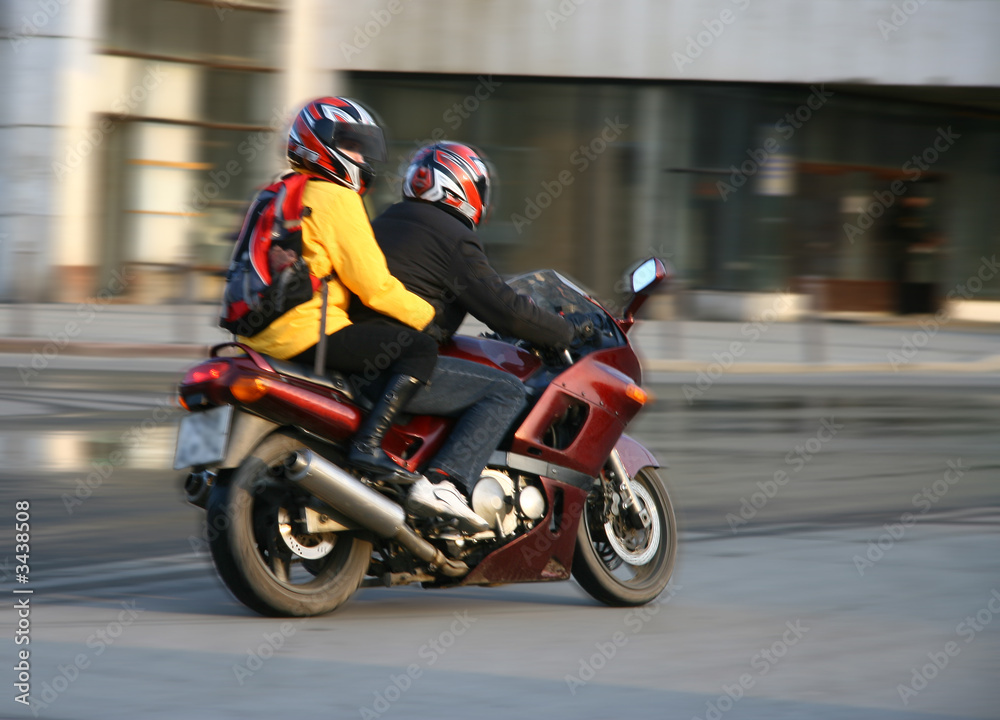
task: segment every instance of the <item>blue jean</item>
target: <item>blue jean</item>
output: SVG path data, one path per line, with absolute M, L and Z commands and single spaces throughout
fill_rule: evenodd
M 487 461 L 525 405 L 527 392 L 522 382 L 508 373 L 471 361 L 442 356 L 438 360 L 431 377 L 429 386 L 422 388 L 406 406 L 407 413 L 455 417 L 459 418 L 449 437 L 428 468 L 442 471 L 463 486 L 470 495 Z

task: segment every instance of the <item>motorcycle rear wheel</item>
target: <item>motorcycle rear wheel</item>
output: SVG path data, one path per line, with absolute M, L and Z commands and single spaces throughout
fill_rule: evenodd
M 592 494 L 580 519 L 572 570 L 573 576 L 585 591 L 600 602 L 616 607 L 637 606 L 651 602 L 664 590 L 672 574 L 676 554 L 677 534 L 673 507 L 662 481 L 655 469 L 647 467 L 639 471 L 631 481 L 636 500 L 650 514 L 650 529 L 639 531 L 629 528 L 622 517 L 609 511 L 610 504 L 601 493 Z
M 210 546 L 214 564 L 227 587 L 244 605 L 265 616 L 313 616 L 331 612 L 351 597 L 364 577 L 372 552 L 372 544 L 348 532 L 318 535 L 294 534 L 288 519 L 296 516 L 297 506 L 307 498 L 282 479 L 282 463 L 291 453 L 306 448 L 301 441 L 289 435 L 277 433 L 264 440 L 241 464 L 228 485 L 214 487 L 207 509 Z

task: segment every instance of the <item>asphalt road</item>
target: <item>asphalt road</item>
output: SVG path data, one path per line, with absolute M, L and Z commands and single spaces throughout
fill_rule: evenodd
M 17 650 L 30 649 L 31 692 L 39 718 L 247 718 L 304 713 L 323 718 L 443 718 L 533 716 L 560 718 L 1000 718 L 1000 531 L 1000 391 L 995 382 L 959 383 L 920 379 L 891 384 L 868 378 L 718 382 L 690 404 L 683 395 L 684 378 L 651 386 L 657 397 L 631 431 L 669 465 L 665 472 L 683 537 L 674 582 L 658 602 L 640 611 L 597 606 L 573 582 L 439 591 L 404 588 L 362 590 L 344 609 L 326 617 L 289 621 L 258 618 L 232 599 L 215 577 L 201 541 L 201 513 L 181 502 L 177 473 L 168 470 L 176 412 L 166 402 L 176 374 L 50 370 L 25 387 L 14 370 L 0 370 L 0 506 L 13 524 L 18 500 L 31 502 L 30 584 L 16 584 L 13 531 L 0 551 L 5 592 L 31 587 L 30 645 L 16 645 L 17 612 L 4 613 L 0 644 L 7 675 L 0 716 L 32 717 L 32 710 L 15 703 Z

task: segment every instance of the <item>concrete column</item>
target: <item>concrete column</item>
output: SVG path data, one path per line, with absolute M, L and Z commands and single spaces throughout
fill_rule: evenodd
M 306 102 L 319 96 L 343 94 L 344 90 L 344 81 L 338 67 L 328 66 L 342 56 L 332 51 L 328 48 L 330 29 L 337 21 L 342 1 L 324 2 L 317 0 L 289 0 L 284 18 L 283 88 L 281 94 L 289 117 Z
M 0 7 L 3 40 L 0 44 L 0 63 L 8 75 L 5 98 L 0 109 L 0 160 L 4 169 L 0 181 L 0 297 L 28 301 L 56 299 L 65 291 L 91 289 L 96 251 L 90 222 L 93 151 L 101 139 L 89 134 L 94 55 L 103 7 L 102 0 L 51 1 L 9 0 Z

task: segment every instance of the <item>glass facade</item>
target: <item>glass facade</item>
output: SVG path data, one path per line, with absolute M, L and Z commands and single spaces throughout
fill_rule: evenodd
M 604 293 L 611 291 L 621 270 L 650 250 L 673 260 L 687 288 L 750 292 L 823 286 L 827 309 L 892 311 L 901 309 L 900 292 L 912 294 L 911 311 L 927 311 L 999 248 L 1000 207 L 984 198 L 1000 190 L 1000 118 L 927 103 L 864 96 L 840 87 L 554 81 L 537 79 L 358 74 L 351 75 L 350 92 L 380 111 L 394 134 L 393 159 L 400 165 L 417 145 L 441 137 L 474 143 L 486 152 L 498 170 L 501 198 L 483 235 L 500 267 L 510 272 L 554 264 Z M 390 181 L 382 185 L 372 204 L 376 210 L 398 197 L 399 168 L 389 168 Z M 976 293 L 976 299 L 1000 299 L 1000 279 L 995 278 Z M 638 198 L 653 205 L 654 231 L 643 228 Z M 644 95 L 664 98 L 653 115 L 644 111 Z
M 828 309 L 930 310 L 999 248 L 1000 207 L 993 199 L 1000 190 L 1000 115 L 932 101 L 933 90 L 914 88 L 883 93 L 873 87 L 576 80 L 476 75 L 353 72 L 339 75 L 338 87 L 369 105 L 383 120 L 390 140 L 389 159 L 366 202 L 373 215 L 399 199 L 401 172 L 414 149 L 436 139 L 456 139 L 479 146 L 493 163 L 498 182 L 493 212 L 481 233 L 498 268 L 509 273 L 547 266 L 563 270 L 606 296 L 613 293 L 624 269 L 653 253 L 674 263 L 683 287 L 695 290 L 750 292 L 821 287 Z M 137 138 L 167 135 L 160 118 L 140 115 L 114 119 L 132 127 L 104 146 L 103 248 L 99 254 L 105 274 L 118 263 L 144 257 L 132 215 L 141 215 L 144 228 L 175 234 L 185 249 L 163 257 L 208 271 L 224 266 L 248 199 L 282 164 L 288 109 L 281 106 L 283 74 L 279 24 L 285 20 L 281 2 L 217 3 L 188 0 L 107 0 L 104 54 L 120 58 L 174 63 L 191 69 L 196 119 L 166 120 L 186 131 L 178 152 L 140 153 Z M 142 207 L 115 198 L 130 187 L 154 188 L 161 200 Z M 995 277 L 976 291 L 974 299 L 1000 299 L 1000 278 Z

